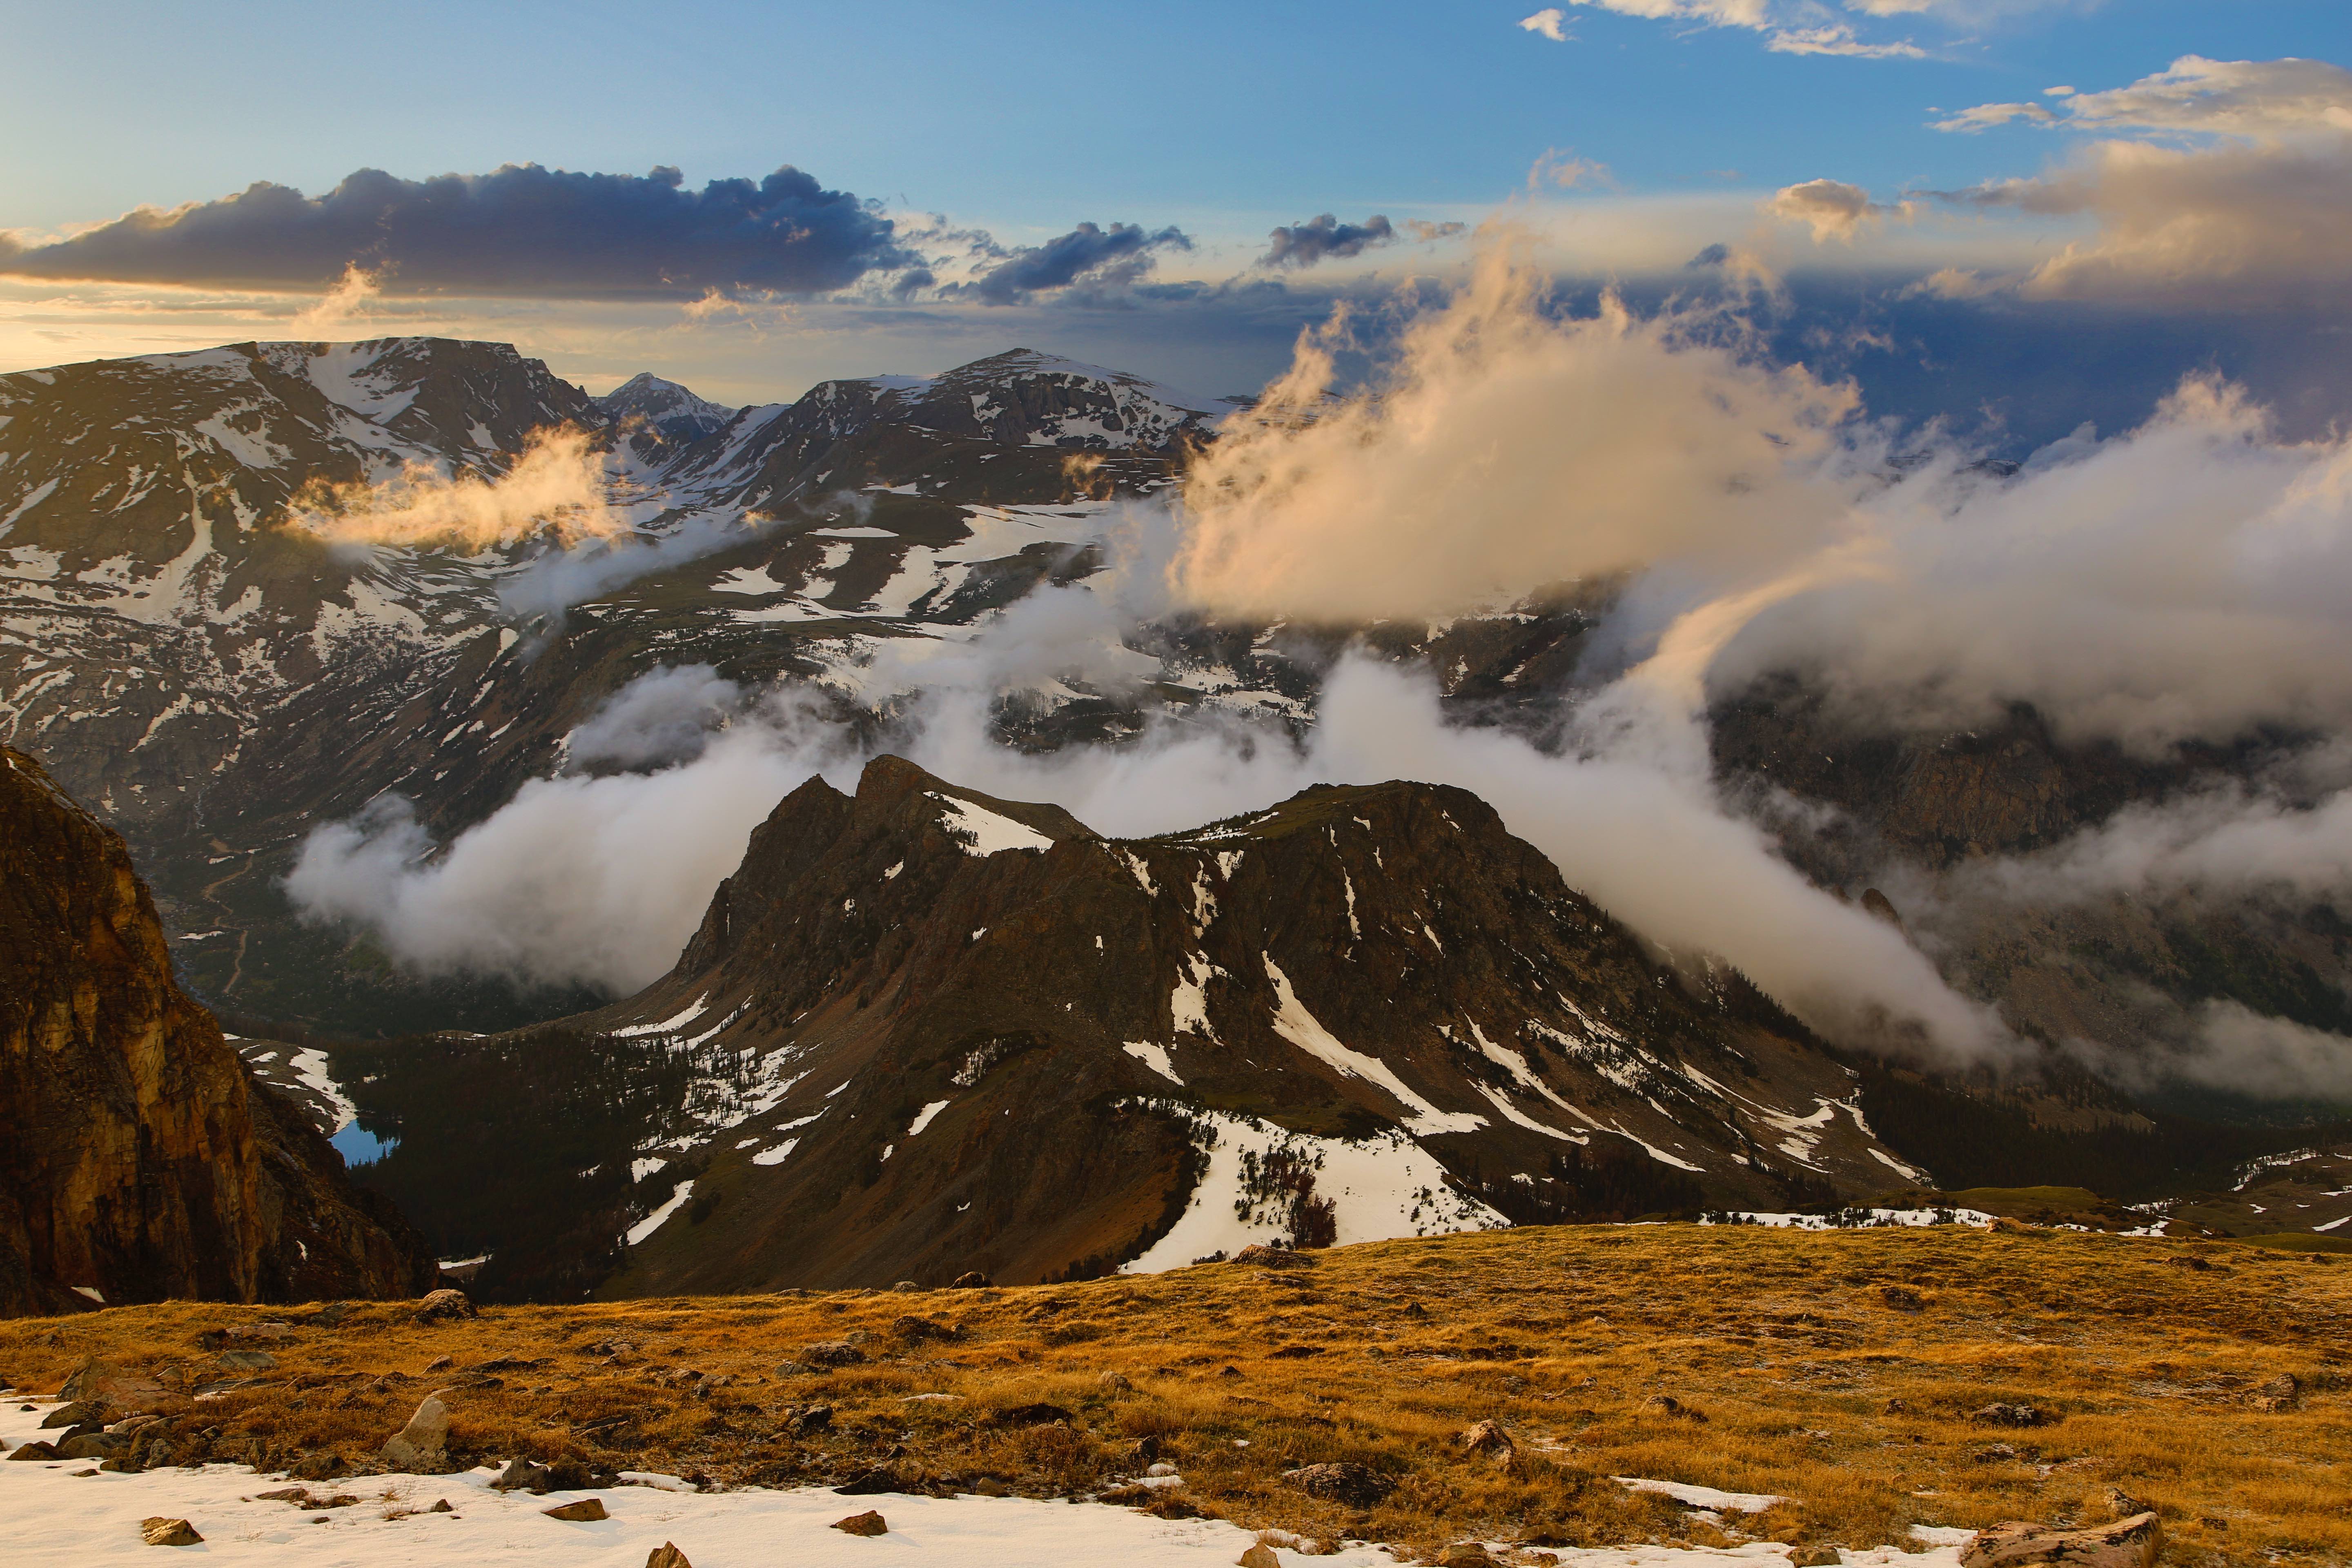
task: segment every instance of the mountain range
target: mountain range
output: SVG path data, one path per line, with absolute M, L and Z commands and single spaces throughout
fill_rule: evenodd
M 815 1277 L 948 1268 L 1030 1275 L 1123 1263 L 1186 1231 L 1185 1181 L 1252 1137 L 1259 1171 L 1282 1138 L 1407 1138 L 1460 1212 L 1506 1217 L 1833 1201 L 1908 1183 L 2109 1179 L 2146 1198 L 2261 1150 L 2211 1120 L 2279 1121 L 2259 1103 L 2143 1096 L 2088 1074 L 2060 1047 L 2081 1038 L 2128 1054 L 2221 1000 L 2320 1030 L 2351 1028 L 2352 937 L 2326 910 L 2185 892 L 2156 907 L 2124 898 L 1978 909 L 1966 927 L 1913 933 L 1950 983 L 2049 1050 L 2038 1071 L 2008 1079 L 1950 1078 L 1830 1049 L 1743 979 L 1612 925 L 1605 994 L 1677 998 L 1638 1031 L 1577 1002 L 1625 1036 L 1621 1083 L 1598 1068 L 1614 1047 L 1511 991 L 1496 925 L 1462 938 L 1492 969 L 1459 995 L 1379 1016 L 1329 990 L 1328 959 L 1214 950 L 1230 917 L 1183 924 L 1167 889 L 1194 886 L 1264 927 L 1338 919 L 1307 889 L 1370 886 L 1349 844 L 1234 826 L 1256 867 L 1296 857 L 1283 886 L 1234 890 L 1203 838 L 1129 843 L 1155 947 L 1121 959 L 1122 995 L 1175 995 L 1182 952 L 1211 967 L 1189 983 L 1255 1021 L 1208 1026 L 1260 1046 L 1290 1005 L 1471 1131 L 1444 1132 L 1375 1079 L 1291 1061 L 1227 1092 L 1199 1037 L 1128 1017 L 1081 986 L 1055 997 L 1092 1037 L 1042 1035 L 1013 991 L 975 1007 L 970 1029 L 1037 1040 L 992 1071 L 1045 1076 L 1003 1106 L 1025 1129 L 1043 1105 L 1130 1155 L 1117 1181 L 1070 1173 L 1066 1234 L 1009 1251 L 970 1221 L 898 1227 L 837 1194 L 915 1168 L 821 1121 L 772 1165 L 769 1144 L 720 1147 L 698 1096 L 740 1110 L 784 1060 L 840 1083 L 916 1077 L 934 1026 L 874 1016 L 821 1040 L 756 1007 L 704 1039 L 738 995 L 787 990 L 818 1016 L 908 981 L 914 950 L 850 938 L 757 978 L 707 923 L 671 974 L 637 997 L 412 971 L 368 934 L 299 918 L 283 882 L 310 831 L 397 793 L 439 844 L 493 814 L 528 783 L 590 770 L 571 739 L 633 679 L 668 667 L 701 666 L 746 689 L 790 689 L 851 732 L 887 740 L 903 695 L 877 674 L 891 649 L 958 647 L 1042 585 L 1096 593 L 1127 507 L 1169 489 L 1234 405 L 1020 349 L 941 374 L 824 383 L 793 403 L 728 409 L 650 375 L 593 398 L 504 344 L 391 338 L 360 344 L 257 343 L 0 375 L 0 731 L 131 842 L 187 984 L 280 1067 L 305 1045 L 334 1061 L 326 1131 L 362 1120 L 399 1141 L 380 1179 L 435 1157 L 564 1221 L 488 1232 L 413 1184 L 403 1196 L 451 1256 L 492 1248 L 535 1288 L 650 1289 Z M 1708 714 L 1717 789 L 1770 816 L 1783 856 L 1821 887 L 1905 922 L 1873 875 L 1897 860 L 1930 878 L 2056 843 L 2116 811 L 2255 775 L 2284 742 L 2183 751 L 2158 763 L 2061 738 L 2027 708 L 1988 732 L 1862 727 L 1789 671 L 1716 699 Z M 1548 745 L 1562 699 L 1614 673 L 1600 628 L 1622 585 L 1603 579 L 1443 623 L 1241 624 L 1165 611 L 1124 626 L 1118 683 L 1036 673 L 988 705 L 992 738 L 1026 752 L 1124 742 L 1155 721 L 1212 719 L 1287 742 L 1313 730 L 1324 678 L 1345 649 L 1430 669 L 1454 723 L 1504 727 Z M 553 499 L 603 525 L 571 548 L 529 527 L 470 544 L 338 531 L 423 475 L 494 485 L 581 432 Z M 987 801 L 949 781 L 893 794 L 890 767 L 847 800 L 801 792 L 782 805 L 813 834 L 866 819 L 867 795 L 971 802 L 1053 847 L 967 858 L 959 876 L 992 884 L 1107 841 L 1047 807 Z M 498 1172 L 493 1131 L 428 1107 L 491 1084 L 552 1106 L 541 1175 Z M 771 923 L 851 869 L 777 862 L 773 820 L 713 910 L 755 889 Z M 1507 864 L 1533 858 L 1475 804 L 1442 805 Z M 917 866 L 956 835 L 906 819 L 892 828 Z M 1536 1022 L 1595 1048 L 1550 1059 L 1527 1043 Z M 1395 786 L 1363 814 L 1381 824 L 1433 797 Z M 1016 1200 L 1011 1176 L 981 1175 L 974 1214 Z M 1382 944 L 1407 929 L 1402 885 L 1383 892 Z M 1385 827 L 1368 841 L 1389 858 L 1436 850 Z M 1456 969 L 1435 920 L 1421 983 Z M 975 953 L 1009 940 L 1003 921 L 971 918 Z M 625 1244 L 689 1180 L 681 1213 Z M 1476 876 L 1452 864 L 1423 868 L 1430 888 Z M 864 1131 L 920 1113 L 892 1099 Z M 897 928 L 954 934 L 910 908 Z

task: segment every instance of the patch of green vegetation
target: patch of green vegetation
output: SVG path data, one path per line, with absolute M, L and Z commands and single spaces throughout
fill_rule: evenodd
M 2352 1238 L 2303 1232 L 2299 1233 L 2277 1233 L 2262 1236 L 2232 1238 L 2240 1244 L 2283 1251 L 2311 1254 L 2352 1254 Z

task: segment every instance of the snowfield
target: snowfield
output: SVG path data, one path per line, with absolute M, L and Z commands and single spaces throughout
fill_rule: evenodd
M 629 1484 L 592 1493 L 496 1493 L 488 1468 L 449 1476 L 364 1476 L 307 1485 L 313 1497 L 359 1499 L 346 1507 L 306 1508 L 256 1497 L 290 1483 L 229 1464 L 128 1474 L 101 1473 L 84 1461 L 0 1462 L 0 1537 L 9 1542 L 9 1561 L 31 1564 L 159 1564 L 186 1554 L 210 1563 L 332 1568 L 470 1568 L 488 1562 L 526 1568 L 638 1568 L 665 1542 L 674 1543 L 697 1568 L 1034 1568 L 1039 1564 L 1121 1563 L 1123 1568 L 1224 1568 L 1257 1539 L 1229 1521 L 1164 1521 L 1112 1505 L 982 1497 L 841 1496 L 826 1489 L 694 1492 L 675 1478 L 630 1472 Z M 1758 1542 L 1721 1552 L 1654 1546 L 1559 1551 L 1562 1568 L 1786 1568 L 1787 1547 Z M 1916 1554 L 1885 1548 L 1843 1554 L 1853 1568 L 1957 1568 L 1958 1541 L 1946 1540 Z M 1333 1556 L 1275 1549 L 1281 1568 L 1393 1568 L 1395 1560 L 1379 1546 L 1353 1542 Z M 140 1538 L 144 1519 L 185 1519 L 205 1540 L 162 1560 Z M 51 1405 L 7 1400 L 0 1430 L 10 1448 L 34 1436 Z M 542 1510 L 593 1495 L 611 1516 L 595 1522 L 559 1522 Z M 834 1521 L 872 1509 L 886 1518 L 887 1533 L 864 1539 L 831 1530 Z M 451 1512 L 426 1512 L 446 1499 Z

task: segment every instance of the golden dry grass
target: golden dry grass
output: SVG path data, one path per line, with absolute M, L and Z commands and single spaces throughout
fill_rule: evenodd
M 1814 1546 L 1905 1543 L 1911 1525 L 1979 1526 L 2008 1518 L 2104 1522 L 2116 1488 L 2162 1511 L 2174 1563 L 2352 1562 L 2352 1267 L 2243 1247 L 2068 1234 L 1883 1230 L 1816 1234 L 1672 1226 L 1527 1229 L 1336 1249 L 1295 1270 L 1215 1264 L 1154 1277 L 1007 1289 L 657 1300 L 571 1307 L 486 1308 L 477 1321 L 420 1327 L 396 1304 L 364 1304 L 332 1330 L 287 1311 L 174 1303 L 0 1325 L 0 1375 L 48 1390 L 91 1355 L 186 1383 L 223 1375 L 195 1343 L 203 1331 L 278 1318 L 298 1325 L 264 1384 L 205 1401 L 174 1423 L 180 1451 L 326 1471 L 330 1453 L 362 1467 L 427 1390 L 457 1384 L 455 1445 L 467 1459 L 518 1455 L 772 1484 L 844 1479 L 883 1464 L 903 1487 L 1145 1499 L 1117 1485 L 1139 1470 L 1136 1441 L 1151 1436 L 1185 1480 L 1156 1506 L 1204 1509 L 1252 1526 L 1392 1542 L 1425 1551 L 1466 1535 L 1540 1545 L 1768 1538 Z M 1610 1476 L 1642 1476 L 1797 1500 L 1715 1529 L 1664 1499 L 1625 1491 Z M 1361 1510 L 1305 1498 L 1281 1472 L 1343 1458 L 1370 1464 L 1401 1481 L 1387 1501 Z M 862 1335 L 866 1363 L 828 1373 L 778 1373 L 812 1342 Z M 1454 1437 L 1479 1419 L 1500 1421 L 1518 1445 L 1509 1460 L 1464 1452 Z M 1992 1404 L 2034 1404 L 2054 1419 L 2022 1430 L 1979 1425 L 1970 1414 Z M 818 1401 L 835 1412 L 829 1433 L 793 1436 L 788 1408 Z M 912 1342 L 893 1327 L 907 1313 L 955 1326 L 955 1341 Z M 1066 1408 L 1067 1424 L 1009 1425 L 997 1413 L 1038 1402 Z M 500 1357 L 544 1363 L 469 1376 L 465 1370 Z M 1887 1301 L 1887 1285 L 1916 1293 L 1916 1308 Z

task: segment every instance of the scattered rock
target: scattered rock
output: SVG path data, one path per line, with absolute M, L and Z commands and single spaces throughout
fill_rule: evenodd
M 887 1528 L 884 1518 L 877 1511 L 868 1510 L 863 1513 L 850 1516 L 835 1522 L 832 1528 L 852 1535 L 866 1537 L 876 1537 L 887 1533 Z
M 1236 1560 L 1237 1568 L 1281 1568 L 1279 1560 L 1273 1550 L 1263 1542 L 1257 1542 L 1245 1549 Z
M 787 1361 L 777 1364 L 773 1370 L 773 1374 L 781 1379 L 812 1375 L 822 1375 L 824 1369 L 820 1367 L 812 1367 L 802 1363 Z
M 1244 1375 L 1236 1366 L 1229 1363 L 1220 1370 L 1218 1375 L 1223 1378 L 1240 1378 Z
M 2045 1234 L 2035 1228 L 2008 1216 L 1995 1216 L 1989 1228 L 1995 1233 L 2032 1237 Z
M 1992 1445 L 1971 1455 L 1972 1461 L 1978 1463 L 2014 1462 L 2019 1458 L 2019 1451 L 2012 1446 L 2005 1443 Z
M 1107 1371 L 1100 1375 L 1098 1385 L 1107 1394 L 1119 1394 L 1132 1391 L 1133 1384 L 1124 1373 L 1115 1371 Z
M 1499 1424 L 1490 1419 L 1479 1421 L 1461 1433 L 1457 1438 L 1458 1445 L 1471 1453 L 1488 1454 L 1507 1459 L 1515 1452 L 1515 1442 Z
M 219 1365 L 227 1370 L 256 1372 L 275 1370 L 278 1365 L 277 1358 L 268 1352 L 257 1350 L 229 1350 L 222 1352 L 216 1359 Z
M 2258 1387 L 2248 1395 L 2248 1403 L 2255 1409 L 2267 1412 L 2287 1411 L 2296 1408 L 2300 1402 L 2302 1388 L 2297 1379 L 2291 1374 L 2282 1374 Z
M 893 1292 L 907 1293 L 919 1292 L 923 1289 L 917 1281 L 902 1280 L 894 1283 L 891 1289 Z
M 786 1413 L 786 1427 L 794 1436 L 804 1436 L 829 1430 L 835 1412 L 828 1404 L 809 1404 L 789 1406 Z
M 1501 1568 L 1481 1542 L 1461 1542 L 1449 1544 L 1442 1550 L 1436 1560 L 1441 1568 Z
M 874 1466 L 860 1471 L 847 1481 L 833 1489 L 837 1495 L 851 1496 L 882 1495 L 901 1490 L 898 1476 L 887 1466 Z
M 1884 1406 L 1884 1413 L 1888 1415 L 1909 1414 L 1911 1407 L 1906 1400 L 1898 1397 L 1886 1400 Z
M 431 1507 L 424 1511 L 434 1513 L 449 1513 L 455 1511 L 446 1499 L 437 1500 Z
M 68 1379 L 57 1397 L 68 1402 L 85 1401 L 111 1408 L 118 1413 L 166 1413 L 186 1407 L 188 1400 L 170 1391 L 151 1377 L 100 1360 L 90 1359 Z
M 1323 1354 L 1323 1347 L 1310 1344 L 1293 1343 L 1285 1345 L 1268 1353 L 1267 1359 L 1277 1360 L 1308 1359 Z
M 174 1519 L 158 1516 L 149 1518 L 142 1521 L 142 1540 L 147 1545 L 174 1547 L 199 1544 L 205 1540 L 185 1519 Z
M 1274 1247 L 1260 1244 L 1251 1244 L 1234 1256 L 1233 1262 L 1269 1268 L 1301 1268 L 1313 1267 L 1315 1260 L 1311 1256 L 1285 1247 Z
M 379 1455 L 387 1470 L 410 1473 L 436 1472 L 446 1465 L 446 1444 L 450 1427 L 450 1413 L 441 1396 L 446 1390 L 426 1395 L 402 1431 L 384 1442 Z
M 1362 1509 L 1375 1505 L 1394 1490 L 1395 1482 L 1389 1477 L 1360 1463 L 1343 1461 L 1314 1465 L 1285 1473 L 1285 1477 L 1309 1496 Z
M 1659 1394 L 1646 1399 L 1640 1408 L 1644 1413 L 1704 1423 L 1707 1418 L 1703 1413 L 1683 1403 L 1672 1395 Z
M 2213 1267 L 2209 1260 L 2202 1258 L 2189 1255 L 2171 1255 L 2165 1260 L 2169 1264 L 2185 1268 L 2194 1271 L 2210 1271 Z
M 2111 1488 L 2106 1498 L 2107 1506 L 2119 1521 L 2139 1514 L 2155 1511 L 2154 1504 L 2126 1492 L 2119 1488 Z
M 541 1510 L 547 1517 L 569 1522 L 588 1522 L 604 1521 L 609 1517 L 601 1499 L 591 1497 Z
M 327 1304 L 312 1316 L 311 1321 L 320 1327 L 331 1329 L 340 1326 L 351 1314 L 352 1308 L 350 1303 L 338 1301 Z
M 990 1277 L 979 1271 L 968 1271 L 953 1279 L 949 1288 L 959 1289 L 989 1288 L 992 1284 Z
M 130 1447 L 131 1440 L 130 1435 L 96 1431 L 72 1436 L 57 1445 L 56 1453 L 59 1458 L 101 1460 L 110 1458 Z
M 69 1428 L 102 1420 L 104 1414 L 103 1408 L 92 1401 L 76 1400 L 49 1414 L 40 1424 L 40 1429 Z
M 426 1365 L 425 1370 L 428 1374 L 448 1370 L 455 1365 L 454 1357 L 446 1354 L 436 1358 Z
M 543 1493 L 551 1489 L 551 1473 L 548 1467 L 519 1457 L 510 1461 L 504 1470 L 489 1483 L 492 1489 L 503 1491 L 524 1489 L 536 1493 Z
M 430 1292 L 420 1300 L 415 1311 L 414 1321 L 421 1325 L 461 1319 L 472 1319 L 478 1316 L 477 1310 L 465 1293 L 453 1288 L 443 1288 Z
M 1071 1412 L 1064 1407 L 1048 1403 L 1039 1402 L 1008 1407 L 996 1412 L 995 1420 L 999 1425 L 1019 1426 L 1044 1426 L 1057 1422 L 1066 1422 L 1071 1419 Z
M 816 1365 L 831 1367 L 861 1363 L 866 1359 L 863 1352 L 846 1341 L 822 1342 L 809 1346 L 803 1352 L 806 1361 Z
M 1890 1284 L 1882 1287 L 1880 1294 L 1884 1302 L 1891 1310 L 1906 1312 L 1916 1312 L 1922 1310 L 1926 1301 L 1918 1291 L 1903 1286 Z
M 2007 1521 L 1982 1531 L 1960 1550 L 1960 1568 L 2003 1568 L 2021 1564 L 2063 1564 L 2065 1568 L 2154 1568 L 2161 1545 L 2161 1529 L 2157 1514 L 2148 1510 L 2105 1526 L 2065 1531 L 2029 1521 Z
M 646 1568 L 692 1568 L 691 1563 L 683 1552 L 672 1543 L 666 1542 L 649 1554 Z
M 33 1461 L 56 1459 L 60 1457 L 56 1448 L 47 1442 L 36 1440 L 21 1444 L 8 1453 L 6 1457 L 8 1461 Z
M 1843 1555 L 1840 1550 L 1833 1546 L 1792 1547 L 1790 1556 L 1790 1568 L 1839 1568 L 1843 1562 Z
M 1977 1424 L 2015 1427 L 2032 1427 L 2046 1424 L 2050 1416 L 2038 1407 L 2028 1404 L 2011 1404 L 1994 1403 L 1973 1412 L 1969 1418 Z
M 960 1336 L 954 1328 L 931 1319 L 910 1314 L 898 1318 L 893 1324 L 893 1333 L 903 1339 L 916 1342 L 927 1341 L 950 1341 Z

